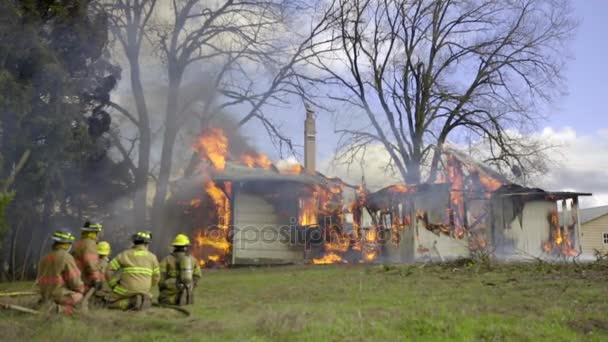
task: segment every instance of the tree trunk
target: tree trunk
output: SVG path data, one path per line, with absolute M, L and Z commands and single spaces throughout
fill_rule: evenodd
M 406 166 L 407 170 L 407 175 L 405 180 L 406 184 L 411 185 L 420 184 L 421 180 L 421 175 L 420 164 L 418 160 L 413 160 Z
M 178 131 L 177 114 L 180 78 L 179 76 L 170 76 L 169 83 L 169 91 L 167 101 L 165 127 L 159 174 L 158 176 L 153 206 L 153 219 L 152 223 L 153 231 L 157 237 L 155 240 L 155 245 L 167 238 L 168 232 L 161 232 L 164 221 L 165 204 L 172 164 L 174 146 Z
M 129 57 L 131 82 L 133 94 L 138 114 L 138 126 L 140 137 L 138 148 L 138 162 L 135 177 L 135 182 L 136 188 L 134 192 L 134 226 L 145 226 L 147 223 L 147 196 L 149 167 L 150 161 L 151 139 L 150 125 L 143 87 L 141 82 L 140 71 L 140 67 L 137 53 L 131 53 Z

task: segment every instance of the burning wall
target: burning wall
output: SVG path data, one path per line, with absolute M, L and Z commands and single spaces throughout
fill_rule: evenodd
M 298 214 L 297 197 L 293 190 L 303 185 L 286 182 L 239 182 L 239 187 L 235 191 L 234 202 L 234 215 L 232 259 L 232 264 L 273 264 L 294 263 L 303 262 L 303 244 L 292 237 L 295 228 L 293 220 Z
M 491 232 L 492 242 L 496 247 L 496 253 L 503 256 L 530 257 L 572 257 L 580 255 L 580 226 L 578 220 L 578 196 L 589 194 L 561 192 L 546 192 L 540 189 L 514 188 L 497 192 L 492 201 L 493 223 Z

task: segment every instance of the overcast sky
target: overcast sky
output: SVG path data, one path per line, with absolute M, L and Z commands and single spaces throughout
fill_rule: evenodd
M 546 111 L 547 121 L 539 123 L 538 133 L 547 139 L 558 142 L 561 146 L 555 155 L 558 165 L 537 185 L 550 190 L 571 190 L 593 192 L 595 197 L 582 200 L 585 207 L 608 204 L 608 117 L 605 103 L 608 96 L 608 46 L 607 42 L 608 24 L 605 15 L 608 11 L 608 1 L 600 0 L 586 0 L 574 2 L 576 16 L 581 22 L 571 47 L 571 54 L 574 59 L 569 62 L 566 72 L 568 88 L 568 94 L 564 97 L 556 100 Z M 360 170 L 352 170 L 347 174 L 345 169 L 327 168 L 327 160 L 331 158 L 337 141 L 331 114 L 318 112 L 318 159 L 321 165 L 321 170 L 329 174 L 357 180 L 360 176 Z M 275 116 L 285 130 L 295 137 L 296 143 L 301 145 L 304 114 L 304 108 L 295 107 L 290 112 Z M 257 143 L 261 150 L 277 157 L 265 137 L 258 128 L 253 125 L 243 132 Z M 383 159 L 381 154 L 370 156 L 366 169 L 366 179 L 382 181 L 384 177 L 378 169 Z

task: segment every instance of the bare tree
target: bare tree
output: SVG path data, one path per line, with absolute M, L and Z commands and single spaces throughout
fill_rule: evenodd
M 315 53 L 326 50 L 328 40 L 318 39 L 331 25 L 329 13 L 310 6 L 306 2 L 275 0 L 256 1 L 228 0 L 210 3 L 198 0 L 174 0 L 167 8 L 150 0 L 122 2 L 110 5 L 116 35 L 122 46 L 131 68 L 139 70 L 141 43 L 147 39 L 163 66 L 166 77 L 166 105 L 162 119 L 162 149 L 154 199 L 152 221 L 160 226 L 170 178 L 173 170 L 175 144 L 184 125 L 190 126 L 195 119 L 203 129 L 220 113 L 235 111 L 239 128 L 254 120 L 261 123 L 277 146 L 293 149 L 291 139 L 283 134 L 280 129 L 264 111 L 270 106 L 284 106 L 295 97 L 313 102 L 306 91 L 312 80 L 305 74 L 304 63 Z M 151 141 L 143 139 L 145 130 L 147 137 L 152 137 L 148 111 L 150 104 L 143 90 L 139 97 L 134 88 L 143 89 L 141 78 L 131 70 L 131 86 L 136 99 L 140 98 L 143 105 L 136 103 L 137 115 L 133 115 L 126 109 L 116 104 L 116 111 L 135 124 L 139 131 L 139 153 L 146 152 L 148 178 L 151 172 L 150 155 Z M 286 18 L 294 18 L 296 11 L 318 14 L 308 22 L 309 27 L 292 30 Z M 204 76 L 208 89 L 197 91 L 189 90 L 188 75 L 191 71 Z M 191 174 L 198 159 L 194 154 L 184 173 Z M 117 150 L 126 158 L 130 158 L 130 149 L 121 145 Z M 330 11 L 334 8 L 330 4 L 321 8 Z M 142 126 L 142 117 L 149 118 Z
M 543 151 L 542 147 L 535 144 L 526 145 L 513 131 L 524 132 L 540 118 L 535 113 L 539 105 L 548 101 L 563 87 L 562 75 L 565 52 L 564 46 L 576 26 L 568 0 L 339 0 L 334 46 L 340 51 L 329 55 L 317 55 L 312 63 L 328 75 L 324 82 L 339 89 L 331 94 L 331 98 L 358 110 L 366 118 L 365 123 L 339 130 L 343 138 L 341 157 L 351 158 L 371 144 L 381 144 L 390 156 L 390 163 L 408 184 L 435 180 L 439 166 L 442 145 L 449 141 L 462 142 L 462 137 L 484 140 L 490 148 L 492 162 L 525 169 L 527 157 Z M 423 173 L 425 169 L 430 171 L 426 180 Z
M 156 0 L 117 0 L 103 7 L 109 14 L 112 33 L 119 43 L 129 64 L 130 78 L 130 86 L 135 104 L 137 114 L 133 115 L 129 111 L 118 104 L 112 102 L 111 106 L 132 123 L 138 130 L 138 141 L 137 166 L 132 162 L 128 162 L 135 177 L 134 202 L 134 222 L 146 222 L 146 216 L 147 212 L 146 203 L 149 175 L 152 138 L 150 119 L 146 97 L 141 75 L 140 62 L 143 42 L 148 33 L 150 21 L 156 5 Z M 113 140 L 125 160 L 131 161 L 131 153 L 127 153 L 127 149 L 123 146 L 120 140 L 114 135 Z

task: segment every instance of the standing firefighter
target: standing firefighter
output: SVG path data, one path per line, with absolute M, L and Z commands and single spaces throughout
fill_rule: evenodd
M 201 275 L 201 271 L 196 259 L 187 253 L 187 249 L 190 244 L 189 238 L 183 234 L 178 234 L 175 238 L 172 244 L 174 248 L 173 252 L 162 261 L 160 265 L 161 279 L 159 286 L 160 291 L 159 302 L 164 304 L 181 305 L 193 304 L 194 297 L 193 291 Z
M 151 233 L 147 232 L 138 232 L 132 236 L 133 247 L 117 255 L 110 263 L 106 273 L 106 278 L 110 287 L 112 288 L 112 294 L 108 296 L 109 308 L 128 310 L 126 309 L 140 310 L 145 309 L 150 307 L 152 298 L 151 289 L 157 286 L 160 276 L 159 264 L 156 256 L 147 249 L 152 237 Z
M 53 234 L 52 239 L 54 242 L 51 252 L 44 256 L 41 260 L 38 268 L 37 283 L 41 296 L 40 304 L 47 304 L 54 303 L 58 306 L 59 312 L 72 313 L 74 305 L 82 301 L 85 288 L 81 278 L 81 274 L 74 259 L 68 252 L 75 238 L 69 231 L 58 231 Z
M 83 280 L 87 289 L 94 287 L 99 290 L 102 286 L 103 276 L 99 269 L 99 260 L 97 252 L 97 241 L 98 235 L 102 230 L 102 224 L 86 222 L 81 230 L 81 239 L 76 242 L 72 251 L 72 255 L 76 261 L 76 263 L 82 274 Z

